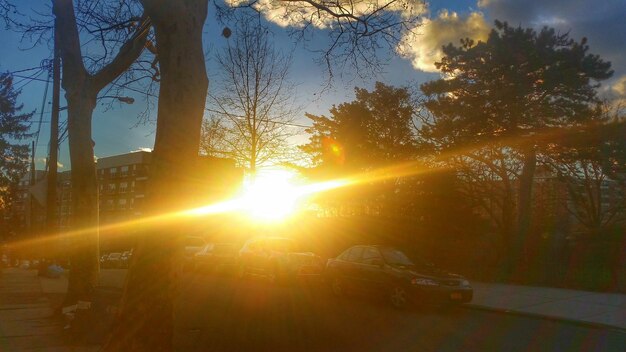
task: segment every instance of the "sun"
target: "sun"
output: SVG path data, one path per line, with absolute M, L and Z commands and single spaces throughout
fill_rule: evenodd
M 259 171 L 254 178 L 250 178 L 244 182 L 243 191 L 241 196 L 242 206 L 242 210 L 254 219 L 265 221 L 274 221 L 286 219 L 297 211 L 299 205 L 300 193 L 297 186 L 294 184 L 296 176 L 294 172 L 282 169 L 270 169 Z

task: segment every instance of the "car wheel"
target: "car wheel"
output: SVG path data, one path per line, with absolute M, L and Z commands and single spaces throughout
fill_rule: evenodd
M 345 291 L 343 283 L 338 277 L 334 277 L 331 282 L 331 290 L 334 295 L 338 297 L 344 296 L 345 295 Z
M 401 309 L 407 306 L 408 302 L 408 295 L 407 291 L 404 287 L 400 286 L 394 286 L 392 290 L 391 290 L 389 294 L 389 298 L 390 302 L 394 308 Z

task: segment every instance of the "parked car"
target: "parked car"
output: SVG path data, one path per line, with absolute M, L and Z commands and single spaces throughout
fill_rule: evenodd
M 30 260 L 21 260 L 19 263 L 19 268 L 24 269 L 30 269 L 31 265 L 31 264 Z
M 187 258 L 191 258 L 197 253 L 201 251 L 206 245 L 206 243 L 204 239 L 200 237 L 196 237 L 190 236 L 185 238 L 185 242 L 184 253 Z
M 473 296 L 473 290 L 468 280 L 461 276 L 445 272 L 424 261 L 411 260 L 401 251 L 391 247 L 370 245 L 358 245 L 349 248 L 337 257 L 327 261 L 325 277 L 335 295 L 340 296 L 351 291 L 367 292 L 386 296 L 394 307 L 402 308 L 411 303 L 420 303 L 425 302 L 447 304 L 458 304 L 470 302 Z
M 236 267 L 237 259 L 237 252 L 238 248 L 235 244 L 227 243 L 209 243 L 200 251 L 193 256 L 193 268 L 197 270 L 217 272 L 227 272 L 234 269 Z
M 260 275 L 268 278 L 270 282 L 286 282 L 294 279 L 313 276 L 320 276 L 323 269 L 323 265 L 320 257 L 311 252 L 300 252 L 296 250 L 296 245 L 294 241 L 290 239 L 277 237 L 259 237 L 247 241 L 239 252 L 238 269 L 238 276 L 242 278 L 249 274 Z
M 121 266 L 121 259 L 122 253 L 116 252 L 114 253 L 110 253 L 107 258 L 105 263 L 105 267 L 108 268 L 120 268 Z
M 100 258 L 100 266 L 101 268 L 105 268 L 106 266 L 106 261 L 108 257 L 109 254 L 107 252 L 106 254 L 102 254 Z
M 132 250 L 127 251 L 123 252 L 120 258 L 120 267 L 124 268 L 128 268 L 130 263 L 130 260 L 132 256 Z

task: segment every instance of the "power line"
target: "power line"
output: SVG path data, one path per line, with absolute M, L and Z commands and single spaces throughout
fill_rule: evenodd
M 46 80 L 39 78 L 32 77 L 19 75 L 12 75 L 15 77 L 28 79 L 32 80 L 37 81 L 48 83 L 50 83 L 50 79 L 49 78 Z
M 158 99 L 158 96 L 152 93 L 148 92 L 142 91 L 138 89 L 122 85 L 115 83 L 111 83 L 111 84 L 120 88 L 125 89 L 149 96 Z M 260 121 L 274 123 L 289 126 L 303 128 L 309 128 L 313 126 L 294 123 L 285 122 L 272 120 L 262 120 Z M 48 80 L 38 79 L 36 78 L 31 78 L 34 80 L 44 82 L 51 82 Z M 17 77 L 30 78 L 27 77 L 15 75 Z M 205 111 L 211 111 L 207 108 L 205 108 Z
M 37 69 L 41 69 L 42 68 L 41 64 L 40 66 L 33 67 L 24 69 L 18 70 L 7 72 L 8 74 L 13 75 L 17 73 L 25 72 L 30 71 Z

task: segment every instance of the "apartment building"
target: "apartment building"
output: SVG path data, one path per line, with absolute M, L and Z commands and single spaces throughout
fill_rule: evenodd
M 145 151 L 139 151 L 130 153 L 101 158 L 97 160 L 96 167 L 98 179 L 99 194 L 100 224 L 105 225 L 139 218 L 143 213 L 148 182 L 150 177 L 150 168 L 152 153 Z M 235 166 L 234 160 L 210 157 L 200 157 L 200 162 L 196 171 L 196 175 L 190 175 L 190 179 L 195 180 L 197 184 L 198 194 L 208 200 L 224 198 L 233 193 L 240 187 L 243 181 L 243 171 Z M 35 199 L 31 202 L 30 182 L 27 176 L 19 184 L 19 200 L 15 202 L 10 213 L 13 225 L 13 232 L 17 235 L 28 233 L 30 228 L 43 228 L 45 211 L 42 204 Z M 65 171 L 58 174 L 57 189 L 57 196 L 58 222 L 60 229 L 66 229 L 70 227 L 72 194 L 71 193 L 71 171 Z M 43 180 L 46 172 L 37 170 L 37 181 Z

